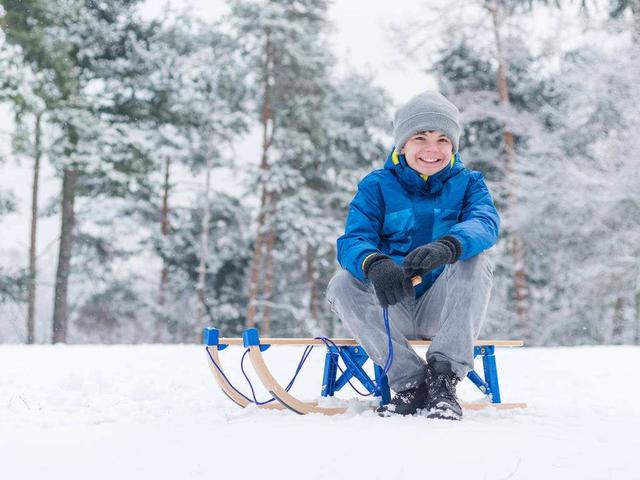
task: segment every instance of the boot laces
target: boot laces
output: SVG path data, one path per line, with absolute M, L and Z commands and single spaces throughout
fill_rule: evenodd
M 433 382 L 431 383 L 431 387 L 429 390 L 430 397 L 441 396 L 451 397 L 455 398 L 454 390 L 457 383 L 457 378 L 453 375 L 442 374 L 435 373 Z

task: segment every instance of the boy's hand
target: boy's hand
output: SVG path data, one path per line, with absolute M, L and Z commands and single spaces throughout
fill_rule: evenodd
M 454 263 L 459 258 L 461 251 L 461 246 L 459 241 L 455 238 L 451 236 L 446 236 L 436 241 L 417 248 L 410 252 L 405 258 L 403 264 L 404 274 L 408 277 L 412 277 L 417 275 L 422 276 L 443 265 Z
M 397 265 L 387 256 L 379 254 L 372 257 L 365 262 L 365 274 L 372 282 L 378 299 L 383 308 L 396 304 L 404 297 L 414 295 L 414 289 L 409 278 L 404 275 L 402 268 Z

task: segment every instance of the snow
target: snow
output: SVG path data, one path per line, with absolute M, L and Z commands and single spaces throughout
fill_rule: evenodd
M 634 463 L 640 419 L 636 366 L 640 360 L 639 346 L 498 349 L 497 356 L 504 401 L 527 401 L 529 409 L 514 411 L 467 411 L 462 422 L 433 421 L 422 417 L 380 419 L 369 411 L 332 417 L 237 408 L 216 388 L 203 347 L 191 345 L 165 346 L 4 346 L 0 347 L 0 454 L 3 478 L 33 478 L 44 475 L 49 479 L 178 478 L 247 478 L 255 474 L 265 478 L 469 478 L 488 479 L 579 478 L 583 479 L 640 478 L 640 468 Z M 323 351 L 314 349 L 292 392 L 307 399 L 317 397 L 320 385 Z M 302 350 L 281 346 L 264 352 L 269 364 L 282 383 L 288 381 Z M 231 380 L 245 392 L 249 389 L 239 379 L 240 347 L 230 347 L 220 354 Z M 460 397 L 477 400 L 479 393 L 467 380 L 459 386 Z M 257 389 L 258 398 L 265 399 L 267 392 Z M 344 391 L 340 397 L 350 398 L 353 393 Z

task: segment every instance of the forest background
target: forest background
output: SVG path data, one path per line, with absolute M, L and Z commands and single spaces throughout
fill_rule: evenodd
M 216 325 L 230 336 L 253 324 L 272 336 L 345 335 L 324 300 L 325 286 L 336 270 L 335 245 L 358 181 L 372 169 L 380 168 L 390 147 L 393 109 L 424 89 L 439 89 L 460 107 L 463 124 L 460 153 L 467 167 L 483 171 L 502 217 L 500 240 L 490 252 L 495 265 L 493 293 L 482 337 L 522 338 L 530 345 L 640 344 L 640 112 L 640 0 L 556 1 L 381 2 L 306 0 L 246 0 L 190 3 L 123 0 L 0 0 L 0 343 L 195 343 L 204 325 Z

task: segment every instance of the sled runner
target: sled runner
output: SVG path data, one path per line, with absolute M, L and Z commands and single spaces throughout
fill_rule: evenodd
M 374 364 L 374 379 L 362 368 L 369 357 L 361 346 L 352 339 L 346 338 L 260 338 L 257 329 L 251 328 L 245 330 L 242 338 L 228 338 L 220 337 L 218 328 L 204 328 L 203 339 L 209 360 L 209 365 L 216 381 L 226 396 L 242 408 L 254 404 L 259 408 L 276 409 L 286 408 L 300 414 L 317 413 L 332 415 L 344 413 L 348 407 L 321 406 L 316 402 L 302 401 L 290 393 L 289 390 L 312 348 L 316 346 L 326 346 L 326 352 L 321 391 L 321 397 L 331 397 L 355 377 L 367 391 L 367 395 L 380 398 L 380 405 L 390 402 L 390 389 L 383 368 Z M 480 340 L 475 342 L 474 357 L 480 356 L 483 364 L 484 377 L 472 369 L 466 377 L 485 394 L 488 402 L 461 402 L 463 409 L 476 410 L 490 407 L 500 409 L 526 408 L 526 403 L 503 403 L 501 399 L 495 355 L 495 349 L 499 347 L 518 347 L 523 345 L 522 341 Z M 253 388 L 249 382 L 253 399 L 239 391 L 229 380 L 224 372 L 219 353 L 230 345 L 242 345 L 260 381 L 273 397 L 266 402 L 259 402 L 253 394 Z M 275 345 L 291 345 L 306 346 L 293 378 L 287 387 L 283 387 L 269 370 L 262 352 Z M 408 342 L 413 346 L 428 346 L 431 342 L 427 340 L 415 340 Z M 343 369 L 339 364 L 339 359 L 344 365 Z

